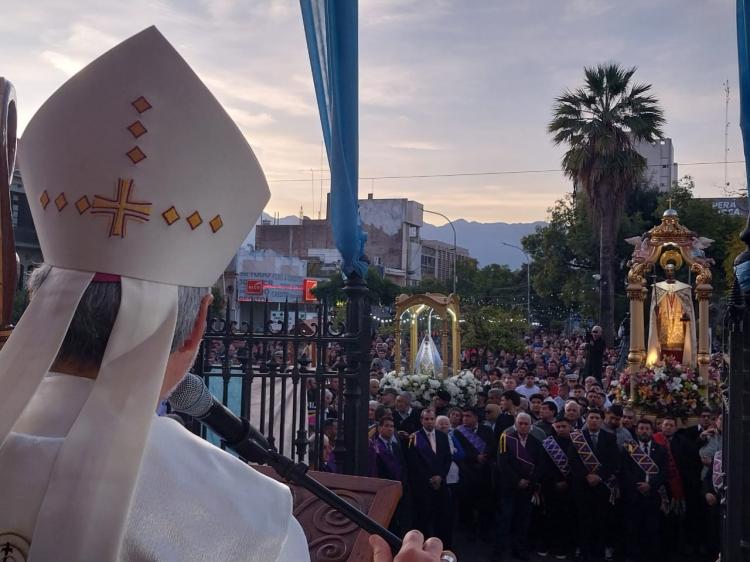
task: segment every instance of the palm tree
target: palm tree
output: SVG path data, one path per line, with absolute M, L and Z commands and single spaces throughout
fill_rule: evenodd
M 548 132 L 552 134 L 555 144 L 567 144 L 568 148 L 562 159 L 563 170 L 585 194 L 593 221 L 600 233 L 600 304 L 599 317 L 607 343 L 612 344 L 614 328 L 614 269 L 617 234 L 626 196 L 641 179 L 647 162 L 634 148 L 634 144 L 642 141 L 653 142 L 663 136 L 662 129 L 665 120 L 657 99 L 649 93 L 652 85 L 632 82 L 636 68 L 625 69 L 614 62 L 584 69 L 585 85 L 572 91 L 567 90 L 555 100 L 552 119 L 548 126 Z

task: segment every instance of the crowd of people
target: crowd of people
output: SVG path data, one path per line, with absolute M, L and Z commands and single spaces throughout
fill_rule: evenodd
M 452 406 L 450 393 L 440 392 L 429 406 L 420 408 L 410 393 L 380 386 L 380 376 L 394 365 L 393 347 L 387 339 L 374 341 L 370 390 L 371 450 L 370 475 L 403 482 L 404 494 L 392 522 L 392 530 L 401 533 L 415 527 L 428 536 L 438 536 L 448 548 L 454 547 L 456 530 L 468 538 L 493 544 L 493 560 L 528 559 L 532 552 L 557 559 L 666 561 L 690 559 L 715 561 L 718 550 L 719 504 L 721 497 L 721 414 L 706 408 L 697 426 L 681 427 L 681 421 L 668 416 L 655 420 L 640 416 L 625 404 L 618 404 L 609 384 L 615 376 L 616 350 L 605 348 L 600 328 L 594 327 L 590 334 L 569 337 L 540 333 L 527 338 L 523 353 L 483 349 L 465 350 L 463 363 L 486 385 L 475 406 L 460 408 Z

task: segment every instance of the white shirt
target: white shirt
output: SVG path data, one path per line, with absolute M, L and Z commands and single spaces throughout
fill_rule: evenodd
M 241 461 L 189 432 L 173 419 L 156 417 L 152 423 L 120 553 L 120 562 L 172 562 L 213 560 L 259 562 L 286 562 L 309 561 L 309 555 L 305 536 L 291 512 L 292 502 L 288 488 L 254 470 Z M 52 374 L 46 377 L 0 450 L 0 534 L 11 529 L 30 540 L 33 555 L 33 530 L 57 452 L 90 392 L 94 381 L 74 376 Z
M 525 385 L 520 385 L 516 387 L 515 391 L 524 397 L 528 399 L 531 395 L 540 393 L 540 388 L 535 384 L 530 388 Z

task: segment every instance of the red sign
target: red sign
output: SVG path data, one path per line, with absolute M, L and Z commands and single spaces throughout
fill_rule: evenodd
M 304 301 L 308 302 L 312 302 L 318 300 L 313 293 L 312 290 L 316 288 L 318 284 L 318 281 L 313 279 L 304 279 L 303 286 L 303 297 Z
M 248 280 L 246 286 L 246 293 L 250 295 L 262 295 L 264 290 L 264 284 L 262 280 Z

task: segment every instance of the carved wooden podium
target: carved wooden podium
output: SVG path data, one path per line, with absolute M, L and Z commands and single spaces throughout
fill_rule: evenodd
M 311 562 L 372 562 L 372 551 L 368 543 L 368 534 L 338 512 L 302 488 L 291 486 L 293 497 L 293 512 L 304 531 L 308 542 Z M 389 524 L 401 495 L 401 484 L 395 481 L 311 471 L 308 474 L 346 500 L 385 527 Z M 270 477 L 283 482 L 270 467 L 251 465 L 258 471 Z

